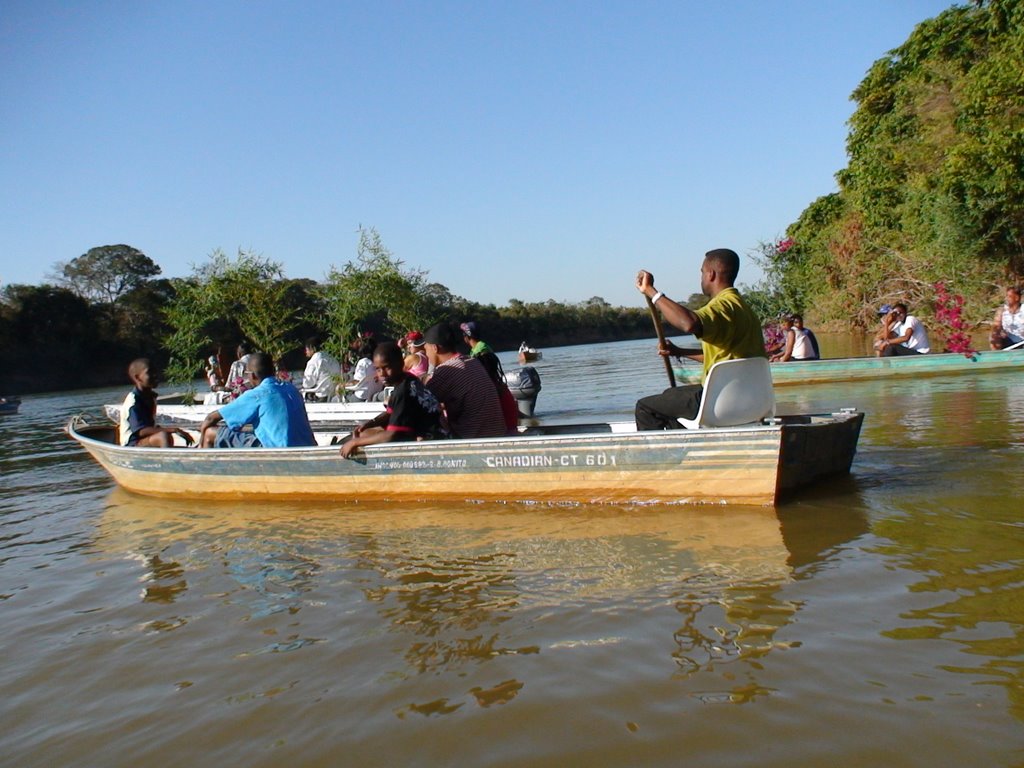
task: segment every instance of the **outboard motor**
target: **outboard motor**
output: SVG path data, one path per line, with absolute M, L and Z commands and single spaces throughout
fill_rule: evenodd
M 539 374 L 533 366 L 525 366 L 505 374 L 505 381 L 511 392 L 516 399 L 520 414 L 524 417 L 533 417 L 538 394 L 541 389 L 541 382 Z

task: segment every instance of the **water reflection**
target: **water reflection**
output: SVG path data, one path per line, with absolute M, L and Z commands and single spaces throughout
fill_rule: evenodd
M 970 676 L 977 685 L 1003 687 L 1013 716 L 1024 722 L 1024 609 L 1024 527 L 1017 507 L 1005 504 L 1005 488 L 993 487 L 964 495 L 954 475 L 946 494 L 930 503 L 906 505 L 901 515 L 878 522 L 876 534 L 886 537 L 875 550 L 912 577 L 905 588 L 914 596 L 914 606 L 901 612 L 898 625 L 883 630 L 882 636 L 905 642 L 945 641 L 954 653 L 939 666 L 943 671 Z M 1019 466 L 1019 458 L 994 453 L 989 462 L 1010 472 Z
M 482 709 L 511 702 L 530 684 L 530 658 L 634 641 L 629 637 L 587 636 L 585 629 L 592 611 L 676 611 L 670 662 L 677 679 L 693 679 L 692 695 L 704 700 L 747 701 L 765 693 L 758 674 L 773 650 L 798 647 L 800 642 L 776 640 L 776 634 L 802 607 L 784 596 L 784 587 L 793 579 L 805 578 L 841 545 L 865 532 L 864 516 L 837 508 L 823 521 L 820 506 L 777 513 L 761 508 L 671 508 L 545 507 L 517 505 L 421 505 L 400 511 L 388 506 L 296 504 L 292 505 L 204 504 L 143 498 L 115 489 L 107 501 L 94 546 L 107 555 L 141 557 L 145 567 L 142 602 L 169 607 L 199 585 L 188 609 L 193 617 L 209 611 L 195 602 L 216 600 L 218 616 L 231 606 L 241 609 L 237 622 L 258 622 L 268 642 L 243 654 L 290 651 L 333 640 L 339 629 L 303 621 L 304 609 L 328 599 L 342 603 L 359 596 L 344 612 L 373 611 L 372 632 L 388 639 L 391 661 L 383 674 L 390 682 L 464 677 L 469 669 L 503 659 L 522 659 L 518 674 L 464 689 L 465 696 L 416 697 L 393 711 L 397 717 L 453 715 L 469 701 Z M 191 619 L 177 613 L 151 620 L 151 629 L 173 629 Z M 553 638 L 522 629 L 559 615 Z

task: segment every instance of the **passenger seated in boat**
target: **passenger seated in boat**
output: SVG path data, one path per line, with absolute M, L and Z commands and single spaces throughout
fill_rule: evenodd
M 402 352 L 399 346 L 392 342 L 384 342 L 374 350 L 373 362 L 378 379 L 389 387 L 393 387 L 384 412 L 357 427 L 350 438 L 340 448 L 341 455 L 348 459 L 359 447 L 394 441 L 408 441 L 448 437 L 442 425 L 442 413 L 440 405 L 434 396 L 418 377 L 404 370 Z
M 404 362 L 404 370 L 423 380 L 429 371 L 429 363 L 425 354 L 423 334 L 418 331 L 410 331 L 402 340 L 402 347 L 405 353 Z
M 225 388 L 231 392 L 232 399 L 236 398 L 250 387 L 250 380 L 246 373 L 247 367 L 252 350 L 247 342 L 241 341 L 236 350 L 236 360 L 231 364 L 225 384 Z
M 706 253 L 701 269 L 701 291 L 710 298 L 706 305 L 694 311 L 670 299 L 662 292 L 655 289 L 653 274 L 641 269 L 636 278 L 636 287 L 660 310 L 667 321 L 684 332 L 692 334 L 701 340 L 701 354 L 693 355 L 668 341 L 659 349 L 660 355 L 685 356 L 704 361 L 701 384 L 672 387 L 657 395 L 642 398 L 636 402 L 635 417 L 638 430 L 654 430 L 682 428 L 678 418 L 693 419 L 697 414 L 703 391 L 703 383 L 712 365 L 721 360 L 766 356 L 760 320 L 734 286 L 739 270 L 739 256 L 731 249 L 716 249 Z
M 889 329 L 892 336 L 880 341 L 877 352 L 877 356 L 900 356 L 930 353 L 930 346 L 926 330 L 919 320 L 914 316 L 908 315 L 906 305 L 902 303 L 896 303 L 889 314 Z
M 1021 292 L 1019 287 L 1013 286 L 1007 288 L 1005 294 L 1007 302 L 996 312 L 990 337 L 990 346 L 992 350 L 999 350 L 1024 342 L 1024 308 L 1021 304 Z
M 880 325 L 874 337 L 873 343 L 873 347 L 876 352 L 881 349 L 883 342 L 893 337 L 892 327 L 893 317 L 893 307 L 889 304 L 883 304 L 877 311 Z
M 499 437 L 505 434 L 506 428 L 498 393 L 484 366 L 479 360 L 465 356 L 457 352 L 459 338 L 451 326 L 441 323 L 431 327 L 424 333 L 425 349 L 429 361 L 434 367 L 433 373 L 427 382 L 427 386 L 442 404 L 452 435 L 461 438 Z
M 348 399 L 366 402 L 380 400 L 383 394 L 383 384 L 377 380 L 372 358 L 377 342 L 371 338 L 367 338 L 362 341 L 358 354 L 359 358 L 354 369 L 351 383 L 346 386 Z
M 220 376 L 219 367 L 219 363 L 215 354 L 208 357 L 206 371 L 207 380 L 210 387 L 211 392 L 218 392 L 224 389 L 224 383 Z
M 811 329 L 805 327 L 802 315 L 795 312 L 792 316 L 794 328 L 798 334 L 803 333 L 806 337 L 809 347 L 807 351 L 810 354 L 806 357 L 800 357 L 794 354 L 794 359 L 817 360 L 821 357 L 819 345 L 815 335 Z
M 477 323 L 473 321 L 467 321 L 460 324 L 460 329 L 462 332 L 464 341 L 470 349 L 470 356 L 476 358 L 485 353 L 489 352 L 493 354 L 492 348 L 484 341 L 480 339 Z
M 334 357 L 320 349 L 321 345 L 320 338 L 312 336 L 305 341 L 305 351 L 308 361 L 304 370 L 301 389 L 306 400 L 314 402 L 327 402 L 333 394 L 338 380 L 341 374 L 341 367 L 339 363 Z
M 818 351 L 816 339 L 811 331 L 803 327 L 803 319 L 801 315 L 795 313 L 783 318 L 783 327 L 785 335 L 785 341 L 781 350 L 769 359 L 774 362 L 783 362 L 791 360 L 815 360 L 820 358 Z
M 200 425 L 200 446 L 222 448 L 245 447 L 264 447 L 273 448 L 315 445 L 315 440 L 310 426 L 301 394 L 293 384 L 277 380 L 274 362 L 269 354 L 259 352 L 250 354 L 246 374 L 252 387 L 236 399 L 211 412 Z M 252 426 L 252 431 L 243 431 L 246 426 Z
M 500 361 L 495 353 L 487 351 L 476 357 L 484 365 L 498 393 L 505 422 L 506 434 L 513 435 L 518 434 L 519 418 L 519 408 L 515 397 L 511 392 L 505 380 L 503 371 Z
M 132 361 L 128 368 L 128 376 L 135 386 L 125 399 L 121 407 L 119 435 L 121 445 L 147 447 L 173 447 L 173 435 L 179 435 L 190 446 L 194 439 L 186 432 L 180 428 L 157 426 L 155 422 L 157 393 L 153 389 L 158 383 L 158 374 L 147 358 L 139 358 Z

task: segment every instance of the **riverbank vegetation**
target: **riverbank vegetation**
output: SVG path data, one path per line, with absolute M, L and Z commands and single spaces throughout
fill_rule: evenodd
M 286 277 L 282 265 L 253 252 L 240 251 L 233 257 L 216 250 L 186 278 L 162 278 L 160 267 L 130 246 L 103 246 L 55 269 L 54 284 L 5 286 L 0 303 L 0 348 L 7 364 L 0 374 L 0 391 L 15 393 L 62 390 L 125 383 L 125 365 L 136 356 L 149 356 L 166 369 L 166 379 L 177 384 L 202 375 L 204 362 L 211 353 L 233 359 L 236 346 L 243 339 L 268 352 L 294 370 L 304 367 L 303 341 L 313 334 L 323 337 L 326 347 L 339 356 L 349 355 L 365 335 L 393 339 L 436 322 L 476 320 L 486 340 L 497 350 L 515 349 L 522 340 L 545 347 L 654 336 L 652 325 L 645 307 L 615 307 L 598 296 L 579 303 L 510 301 L 506 307 L 478 303 L 455 295 L 443 284 L 429 281 L 426 273 L 406 266 L 387 249 L 375 229 L 360 230 L 355 259 L 330 269 L 325 281 Z M 98 294 L 96 284 L 115 284 L 108 276 L 121 269 L 119 290 Z M 129 250 L 137 254 L 130 262 L 121 257 Z
M 763 245 L 760 256 L 767 278 L 762 287 L 773 304 L 797 309 L 822 326 L 870 328 L 876 321 L 875 309 L 881 304 L 904 300 L 918 316 L 935 319 L 936 284 L 964 298 L 963 316 L 976 324 L 991 318 L 1006 285 L 1018 283 L 1024 271 L 1024 63 L 1024 4 L 1016 0 L 986 0 L 953 7 L 918 26 L 906 42 L 874 63 L 852 96 L 856 104 L 847 140 L 848 165 L 837 172 L 838 191 L 813 201 L 786 230 L 783 239 Z

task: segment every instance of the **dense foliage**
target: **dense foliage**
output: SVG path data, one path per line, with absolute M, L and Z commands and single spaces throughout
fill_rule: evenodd
M 870 327 L 878 304 L 905 301 L 920 315 L 931 316 L 937 282 L 965 298 L 964 315 L 978 322 L 989 318 L 1004 285 L 1018 281 L 1024 271 L 1024 4 L 1017 0 L 983 0 L 967 6 L 956 6 L 918 26 L 905 43 L 875 63 L 852 95 L 858 106 L 849 122 L 848 166 L 837 174 L 839 191 L 812 202 L 786 231 L 786 240 L 762 246 L 762 260 L 768 279 L 766 285 L 775 303 L 811 314 L 817 322 Z

